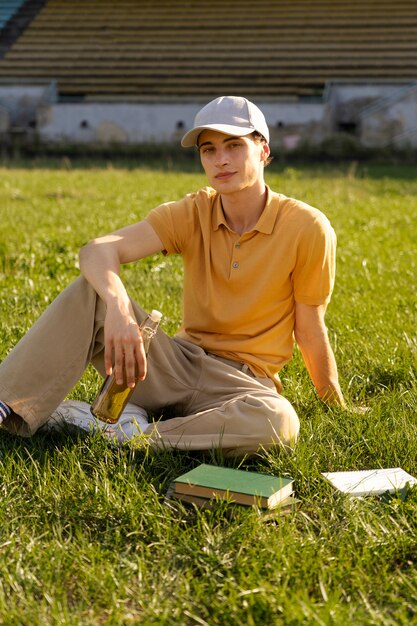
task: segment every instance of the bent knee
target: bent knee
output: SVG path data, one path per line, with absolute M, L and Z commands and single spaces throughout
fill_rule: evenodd
M 259 441 L 264 449 L 268 449 L 274 445 L 281 445 L 287 448 L 293 448 L 297 440 L 300 426 L 299 418 L 295 410 L 289 401 L 282 396 L 276 395 L 272 395 L 261 398 L 248 398 L 246 401 L 252 404 L 259 404 L 258 428 L 259 430 Z

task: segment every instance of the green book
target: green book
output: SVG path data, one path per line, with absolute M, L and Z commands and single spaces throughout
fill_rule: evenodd
M 194 496 L 189 494 L 173 493 L 169 498 L 168 495 L 166 501 L 174 501 L 181 502 L 186 505 L 193 505 L 200 509 L 207 509 L 211 510 L 220 504 L 220 502 L 239 507 L 249 506 L 242 504 L 235 502 L 237 501 L 231 502 L 228 500 L 223 500 L 212 498 L 204 498 L 200 496 Z M 283 500 L 273 507 L 266 509 L 262 507 L 265 515 L 272 516 L 267 519 L 277 519 L 282 516 L 294 512 L 299 508 L 300 502 L 292 493 L 291 495 Z
M 174 480 L 174 494 L 188 494 L 192 496 L 206 498 L 218 498 L 246 505 L 256 505 L 263 508 L 273 508 L 293 493 L 294 480 L 289 477 L 278 477 L 256 472 L 252 472 L 204 464 L 180 476 Z

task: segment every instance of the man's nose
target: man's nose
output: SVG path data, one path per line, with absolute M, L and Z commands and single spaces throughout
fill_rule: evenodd
M 223 166 L 229 163 L 229 157 L 226 151 L 222 150 L 218 150 L 216 156 L 216 165 L 219 166 Z

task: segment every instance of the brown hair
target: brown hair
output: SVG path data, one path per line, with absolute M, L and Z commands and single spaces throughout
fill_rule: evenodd
M 255 131 L 250 135 L 256 143 L 268 143 L 266 139 L 260 132 L 256 131 Z M 265 162 L 264 167 L 268 166 L 270 164 L 274 157 L 270 155 Z

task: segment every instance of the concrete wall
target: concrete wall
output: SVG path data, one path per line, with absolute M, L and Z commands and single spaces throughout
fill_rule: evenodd
M 356 83 L 344 83 L 332 82 L 327 86 L 326 97 L 331 113 L 334 132 L 341 131 L 345 125 L 355 125 L 359 124 L 362 110 L 376 102 L 391 96 L 397 92 L 402 86 L 401 84 L 385 83 L 368 83 L 364 82 Z
M 191 127 L 196 114 L 201 107 L 202 103 L 167 104 L 71 103 L 47 104 L 43 103 L 38 109 L 37 122 L 39 137 L 42 142 L 55 143 L 65 142 L 86 144 L 90 143 L 107 144 L 178 143 L 183 134 Z M 271 144 L 280 144 L 289 137 L 289 144 L 297 143 L 306 134 L 319 133 L 324 120 L 326 106 L 322 103 L 268 103 L 256 102 L 264 112 L 271 130 Z
M 8 111 L 11 126 L 22 127 L 35 126 L 38 106 L 42 102 L 53 102 L 57 100 L 56 84 L 52 83 L 40 83 L 38 84 L 0 84 L 0 105 Z
M 360 135 L 361 143 L 367 147 L 384 147 L 391 146 L 399 148 L 417 147 L 417 84 L 396 91 L 389 97 L 376 102 L 373 106 L 363 109 L 360 116 Z
M 182 136 L 192 125 L 195 115 L 202 106 L 203 102 L 165 103 L 97 103 L 92 102 L 66 103 L 59 102 L 55 84 L 4 85 L 0 81 L 0 105 L 7 113 L 11 137 L 28 128 L 27 140 L 31 140 L 35 132 L 41 143 L 66 144 L 132 145 L 147 143 L 178 145 Z M 304 142 L 315 145 L 341 131 L 350 132 L 365 146 L 378 147 L 389 145 L 401 146 L 417 144 L 417 85 L 409 84 L 405 86 L 400 83 L 336 83 L 328 84 L 323 101 L 255 101 L 265 114 L 271 132 L 271 146 L 275 149 L 290 151 Z M 6 126 L 6 112 L 1 125 Z

